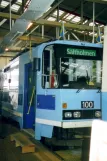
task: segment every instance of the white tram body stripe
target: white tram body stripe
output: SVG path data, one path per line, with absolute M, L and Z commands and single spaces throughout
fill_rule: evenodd
M 92 125 L 92 120 L 88 121 L 90 120 L 80 121 L 79 120 L 77 121 L 64 122 L 49 120 L 36 118 L 35 122 L 38 123 L 48 125 L 60 127 L 65 128 L 78 128 L 87 127 L 91 127 Z

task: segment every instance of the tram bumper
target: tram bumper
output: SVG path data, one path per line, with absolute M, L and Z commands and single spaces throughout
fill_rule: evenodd
M 62 122 L 62 123 L 61 127 L 64 128 L 78 128 L 91 127 L 92 125 L 92 121 L 94 120 L 86 120 L 88 121 L 84 120 L 83 121 L 79 121 L 69 122 Z

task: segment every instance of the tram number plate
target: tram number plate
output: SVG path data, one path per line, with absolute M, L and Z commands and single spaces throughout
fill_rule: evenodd
M 81 101 L 81 108 L 94 108 L 94 101 Z

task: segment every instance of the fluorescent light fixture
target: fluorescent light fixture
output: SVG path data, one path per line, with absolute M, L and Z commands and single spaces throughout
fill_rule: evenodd
M 9 51 L 8 47 L 7 49 L 6 47 L 5 51 Z
M 33 25 L 32 21 L 28 26 L 26 30 L 27 30 Z

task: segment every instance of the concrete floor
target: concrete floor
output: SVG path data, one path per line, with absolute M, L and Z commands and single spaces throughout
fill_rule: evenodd
M 16 125 L 12 124 L 10 120 L 3 119 L 2 120 L 0 116 L 0 161 L 60 161 L 60 159 L 56 158 L 50 151 L 46 149 L 38 142 L 36 142 L 34 141 L 36 145 L 35 153 L 31 153 L 23 154 L 21 152 L 21 147 L 15 147 L 15 143 L 10 141 L 10 134 L 12 134 L 18 132 L 19 132 L 19 130 L 16 126 Z M 82 149 L 84 152 L 81 159 L 83 161 L 88 161 L 89 149 L 89 139 L 85 139 L 84 142 Z M 65 158 L 63 157 L 66 161 L 68 161 L 66 156 Z M 63 156 L 65 156 L 67 155 L 68 157 L 68 153 Z M 72 160 L 74 160 L 76 161 L 76 158 Z M 80 161 L 80 159 L 77 160 Z M 71 160 L 70 158 L 69 160 Z M 64 155 L 64 152 L 63 153 Z
M 10 134 L 12 134 L 20 131 L 19 130 L 19 129 L 14 126 L 9 120 L 5 120 L 0 118 L 0 161 L 60 161 L 60 159 L 55 155 L 41 145 L 39 142 L 35 143 L 35 151 L 34 153 L 30 153 L 22 154 L 21 147 L 17 147 L 16 149 L 15 144 L 15 142 L 11 142 L 10 139 Z
M 8 142 L 7 144 L 7 137 L 12 133 L 17 132 L 17 128 L 15 128 L 15 127 L 11 125 L 9 120 L 3 119 L 0 117 L 0 160 L 3 161 L 10 161 L 10 159 L 11 159 L 15 161 L 19 161 L 15 159 L 14 159 L 12 154 L 10 151 L 11 147 L 10 149 L 10 143 Z

